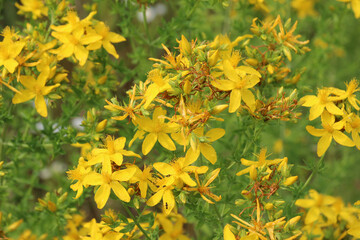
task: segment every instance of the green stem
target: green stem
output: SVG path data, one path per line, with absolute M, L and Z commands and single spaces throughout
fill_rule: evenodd
M 192 8 L 188 13 L 186 16 L 186 19 L 189 19 L 196 9 L 200 2 L 200 0 L 197 0 L 195 4 L 194 4 Z
M 222 216 L 221 216 L 216 204 L 213 204 L 215 211 L 215 212 L 217 216 L 221 226 L 221 231 L 224 227 L 224 225 L 223 221 Z
M 126 211 L 133 220 L 136 225 L 144 235 L 147 238 L 145 239 L 150 239 L 150 238 L 147 234 L 146 232 L 141 226 L 138 222 L 137 220 L 128 207 L 124 204 L 122 204 L 122 205 Z
M 144 5 L 142 9 L 143 20 L 144 28 L 146 33 L 147 41 L 150 52 L 150 56 L 153 56 L 152 48 L 150 44 L 151 44 L 149 29 L 148 24 L 146 13 L 146 6 Z

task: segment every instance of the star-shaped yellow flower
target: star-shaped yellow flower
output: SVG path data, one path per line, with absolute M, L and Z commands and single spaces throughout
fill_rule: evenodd
M 16 93 L 12 100 L 13 104 L 16 104 L 28 101 L 29 100 L 35 98 L 35 107 L 38 113 L 43 117 L 47 117 L 48 113 L 44 96 L 49 94 L 52 90 L 61 84 L 57 84 L 49 86 L 45 86 L 49 73 L 48 71 L 45 71 L 40 73 L 36 81 L 32 76 L 20 76 L 20 82 L 24 85 L 26 89 L 20 91 L 20 93 Z

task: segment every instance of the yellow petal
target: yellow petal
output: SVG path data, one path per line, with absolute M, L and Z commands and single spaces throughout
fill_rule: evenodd
M 115 58 L 119 58 L 119 56 L 116 51 L 115 47 L 108 41 L 104 41 L 103 44 L 104 49 L 110 54 L 114 56 Z
M 320 211 L 319 208 L 315 207 L 314 207 L 310 208 L 310 209 L 306 215 L 305 222 L 305 224 L 310 224 L 314 222 L 319 219 L 320 215 Z
M 43 96 L 41 95 L 36 95 L 35 100 L 35 107 L 38 113 L 43 117 L 47 117 L 48 113 L 47 112 L 47 108 L 45 100 Z
M 142 145 L 142 153 L 145 155 L 147 155 L 152 149 L 157 141 L 157 134 L 153 133 L 149 133 L 145 138 Z
M 319 157 L 323 155 L 327 150 L 331 143 L 332 139 L 332 135 L 328 133 L 327 133 L 321 137 L 317 145 L 317 154 Z
M 15 70 L 18 65 L 18 62 L 14 59 L 10 58 L 12 59 L 8 59 L 3 62 L 3 64 L 7 70 L 11 73 L 14 73 Z
M 251 111 L 255 111 L 256 101 L 255 103 L 255 98 L 253 94 L 250 90 L 246 89 L 245 89 L 241 91 L 242 95 L 242 99 L 250 109 Z
M 175 200 L 173 194 L 171 190 L 165 190 L 163 197 L 163 208 L 166 215 L 170 214 L 172 210 L 175 206 Z
M 146 202 L 148 206 L 152 206 L 150 207 L 157 205 L 160 201 L 161 200 L 165 190 L 166 189 L 162 189 L 160 190 L 156 193 Z
M 312 135 L 318 137 L 320 137 L 324 135 L 327 131 L 324 129 L 317 129 L 312 126 L 308 125 L 307 127 L 306 125 L 306 130 Z
M 236 71 L 231 64 L 229 60 L 225 60 L 223 63 L 224 73 L 226 77 L 230 79 L 230 80 L 234 82 L 238 82 L 240 79 L 240 78 L 236 72 Z
M 216 128 L 209 130 L 205 135 L 205 136 L 209 142 L 213 142 L 219 139 L 225 135 L 225 130 L 221 128 Z
M 101 185 L 97 190 L 95 194 L 95 198 L 94 198 L 97 205 L 98 209 L 102 209 L 105 205 L 110 195 L 110 185 L 108 184 L 103 184 L 105 185 Z
M 355 145 L 353 141 L 347 136 L 343 133 L 339 131 L 334 131 L 333 134 L 334 140 L 340 144 L 344 146 L 353 147 Z
M 116 43 L 126 41 L 126 39 L 122 36 L 119 34 L 113 32 L 109 32 L 107 36 L 107 39 L 111 42 Z
M 85 64 L 88 57 L 88 53 L 89 53 L 87 49 L 83 46 L 79 45 L 76 45 L 74 49 L 74 53 L 77 60 L 78 58 L 79 62 L 79 65 L 82 66 Z
M 114 172 L 111 176 L 112 180 L 124 181 L 128 181 L 134 175 L 136 171 L 136 168 L 132 167 L 128 168 L 123 170 L 121 170 Z
M 200 143 L 200 150 L 204 157 L 208 160 L 213 164 L 217 161 L 217 157 L 216 152 L 213 147 L 209 144 L 205 143 Z
M 235 85 L 233 81 L 227 80 L 214 80 L 216 81 L 212 81 L 211 84 L 215 87 L 223 91 L 229 91 L 235 88 Z
M 118 182 L 116 181 L 112 181 L 110 184 L 110 186 L 114 192 L 117 197 L 121 200 L 125 202 L 129 202 L 130 201 L 130 197 L 128 193 L 124 187 Z
M 16 104 L 25 102 L 35 97 L 36 95 L 33 91 L 26 89 L 21 91 L 19 92 L 21 93 L 16 93 L 13 98 L 12 101 L 13 104 Z
M 176 173 L 175 169 L 170 165 L 166 163 L 162 162 L 156 162 L 158 163 L 154 163 L 153 166 L 155 169 L 163 175 L 165 176 L 168 175 L 175 175 Z
M 239 89 L 233 89 L 230 94 L 230 98 L 229 111 L 231 113 L 235 112 L 240 106 L 241 102 L 241 90 Z
M 141 193 L 141 197 L 145 199 L 147 194 L 147 190 L 148 186 L 146 182 L 142 181 L 140 181 L 139 184 L 139 188 Z
M 92 172 L 90 173 L 84 177 L 83 182 L 84 184 L 89 185 L 101 185 L 105 182 L 104 181 L 103 175 L 102 175 L 98 173 Z
M 176 149 L 176 147 L 174 143 L 171 139 L 166 133 L 160 132 L 159 131 L 157 138 L 158 136 L 158 140 L 161 145 L 165 148 L 171 151 L 175 151 Z
M 339 108 L 332 102 L 329 102 L 325 105 L 328 112 L 335 115 L 343 115 L 343 111 Z
M 315 104 L 317 105 L 313 105 L 310 110 L 309 120 L 311 121 L 315 119 L 321 115 L 323 113 L 325 106 L 320 104 Z
M 234 235 L 231 231 L 230 229 L 230 225 L 228 223 L 226 226 L 225 224 L 224 231 L 224 240 L 236 240 L 235 236 Z
M 302 106 L 309 107 L 311 107 L 319 102 L 319 100 L 317 96 L 311 95 L 307 95 L 300 99 L 300 102 L 303 102 Z
M 190 186 L 196 186 L 196 182 L 192 179 L 191 178 L 187 173 L 184 172 L 180 174 L 180 177 L 182 181 L 186 184 Z

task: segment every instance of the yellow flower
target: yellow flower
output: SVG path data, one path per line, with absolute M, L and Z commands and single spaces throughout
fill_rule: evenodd
M 154 182 L 154 178 L 152 176 L 152 171 L 151 173 L 152 167 L 150 166 L 144 166 L 144 170 L 142 172 L 135 164 L 134 166 L 136 169 L 136 171 L 134 175 L 130 180 L 130 183 L 134 183 L 138 182 L 138 186 L 140 190 L 141 196 L 141 197 L 145 199 L 147 195 L 147 191 L 149 185 L 153 191 L 156 191 L 156 189 L 153 183 Z
M 352 136 L 352 140 L 353 140 L 357 148 L 360 150 L 360 135 L 359 137 L 360 129 L 360 117 L 357 115 L 352 114 L 347 122 L 345 126 L 345 128 L 347 132 L 351 132 Z
M 210 175 L 208 180 L 207 180 L 205 184 L 200 184 L 198 173 L 203 173 L 206 171 L 195 171 L 195 176 L 197 183 L 197 187 L 194 188 L 184 187 L 184 190 L 189 191 L 195 191 L 199 192 L 200 196 L 207 202 L 211 204 L 215 204 L 204 195 L 206 195 L 210 197 L 216 201 L 220 201 L 221 200 L 221 196 L 218 196 L 212 193 L 209 189 L 213 188 L 208 186 L 215 180 L 219 173 L 221 169 L 219 168 L 217 168 L 208 175 Z
M 168 77 L 163 78 L 160 70 L 158 69 L 152 69 L 148 74 L 148 81 L 149 79 L 153 83 L 148 86 L 144 95 L 146 101 L 144 105 L 145 110 L 146 109 L 158 94 L 164 91 L 171 89 L 171 86 L 170 86 Z
M 266 153 L 267 149 L 265 148 L 264 148 L 260 150 L 260 154 L 258 156 L 258 161 L 253 161 L 247 160 L 243 158 L 241 160 L 242 165 L 249 166 L 249 167 L 240 171 L 235 175 L 240 176 L 247 173 L 250 173 L 250 170 L 253 170 L 253 166 L 256 168 L 265 167 L 269 167 L 267 166 L 273 165 L 284 162 L 287 162 L 287 157 L 281 158 L 283 159 L 266 160 Z
M 101 48 L 99 47 L 103 46 L 105 50 L 116 58 L 119 58 L 119 56 L 116 52 L 115 48 L 114 47 L 111 43 L 117 43 L 125 41 L 126 39 L 122 36 L 113 32 L 110 32 L 109 27 L 104 24 L 104 22 L 98 22 L 94 27 L 95 30 L 98 35 L 102 36 L 102 39 L 93 43 L 92 43 L 86 48 L 90 50 L 95 50 Z
M 121 166 L 123 161 L 123 155 L 126 156 L 132 156 L 136 157 L 141 158 L 141 156 L 131 151 L 124 150 L 126 139 L 125 137 L 122 137 L 115 139 L 108 135 L 105 141 L 105 148 L 96 148 L 92 150 L 92 156 L 88 163 L 90 165 L 94 165 L 101 162 L 102 164 L 102 169 L 106 171 L 106 172 L 110 172 L 112 171 L 111 162 L 114 162 L 116 165 Z
M 255 98 L 253 94 L 249 89 L 255 86 L 259 82 L 261 76 L 259 72 L 252 68 L 247 66 L 241 66 L 234 69 L 230 62 L 226 59 L 223 64 L 224 73 L 228 80 L 215 80 L 211 82 L 212 85 L 219 89 L 223 91 L 231 91 L 230 96 L 229 112 L 231 113 L 236 111 L 240 106 L 242 101 L 244 101 L 251 111 L 255 111 Z
M 151 151 L 157 141 L 165 148 L 171 151 L 177 150 L 174 143 L 168 135 L 168 134 L 176 131 L 178 127 L 177 124 L 169 123 L 164 123 L 165 118 L 161 117 L 166 115 L 166 110 L 163 110 L 160 106 L 154 110 L 153 115 L 153 119 L 146 117 L 140 117 L 135 121 L 139 124 L 139 128 L 144 131 L 148 133 L 145 138 L 142 145 L 142 152 L 145 156 Z
M 4 41 L 0 43 L 0 66 L 4 66 L 10 73 L 13 73 L 18 65 L 19 65 L 19 63 L 16 59 L 21 52 L 25 45 L 25 41 L 17 41 L 13 42 L 12 40 L 7 40 L 9 41 Z
M 341 99 L 337 96 L 329 96 L 334 93 L 333 92 L 331 88 L 324 88 L 318 90 L 318 94 L 317 96 L 311 95 L 305 96 L 299 101 L 304 102 L 301 106 L 310 107 L 310 111 L 309 120 L 311 121 L 315 119 L 321 115 L 324 111 L 325 109 L 330 113 L 336 115 L 343 115 L 343 111 L 337 107 L 334 103 L 334 101 Z
M 75 169 L 67 171 L 68 177 L 70 179 L 73 181 L 77 181 L 76 180 L 78 181 L 70 186 L 70 187 L 73 191 L 77 191 L 77 193 L 75 197 L 75 199 L 79 198 L 83 192 L 83 186 L 85 185 L 83 181 L 85 177 L 91 170 L 91 168 L 86 166 L 86 164 L 83 157 L 82 156 L 79 160 L 79 164 L 78 165 Z
M 23 14 L 26 12 L 31 12 L 32 14 L 32 18 L 35 19 L 39 18 L 43 16 L 48 16 L 48 7 L 44 6 L 44 2 L 41 0 L 20 0 L 22 5 L 15 3 L 15 5 L 18 9 L 19 8 L 18 14 Z
M 164 232 L 159 238 L 159 240 L 190 240 L 189 238 L 184 235 L 183 234 L 184 229 L 183 228 L 183 224 L 186 223 L 186 219 L 182 216 L 179 214 L 173 214 L 167 215 L 161 214 L 157 214 L 156 217 L 156 222 L 157 220 L 160 224 Z
M 172 210 L 175 206 L 175 199 L 171 189 L 175 188 L 172 186 L 175 180 L 175 178 L 171 176 L 158 180 L 156 183 L 159 187 L 154 195 L 146 202 L 148 206 L 154 206 L 158 204 L 161 200 L 162 198 L 163 202 L 163 210 L 166 215 L 170 214 Z
M 347 85 L 346 83 L 347 89 L 347 90 L 339 97 L 343 99 L 347 98 L 347 99 L 352 106 L 357 110 L 359 110 L 360 109 L 358 105 L 360 102 L 356 97 L 356 96 L 354 93 L 359 91 L 360 90 L 358 87 L 358 82 L 356 79 L 352 79 Z
M 92 18 L 96 13 L 95 11 L 91 12 L 87 17 L 81 20 L 80 20 L 75 11 L 68 11 L 67 14 L 67 16 L 63 18 L 67 23 L 67 24 L 56 26 L 52 25 L 51 28 L 57 32 L 68 33 L 70 33 L 79 28 L 84 28 L 90 25 L 91 25 L 91 21 L 90 21 Z
M 194 130 L 193 133 L 194 133 L 196 137 L 193 136 L 190 140 L 190 142 L 191 146 L 187 152 L 186 157 L 193 160 L 194 161 L 196 161 L 200 154 L 200 153 L 209 161 L 213 164 L 215 164 L 217 160 L 217 155 L 215 150 L 211 145 L 211 143 L 219 139 L 225 135 L 225 130 L 220 128 L 216 128 L 209 130 L 205 135 L 204 132 L 204 128 L 202 127 Z M 180 138 L 177 140 L 179 141 L 182 139 Z M 173 135 L 176 136 L 178 135 Z
M 102 170 L 101 174 L 94 172 L 89 173 L 84 179 L 83 182 L 84 184 L 93 185 L 101 185 L 96 191 L 95 196 L 95 201 L 99 209 L 102 209 L 105 205 L 110 195 L 111 189 L 119 199 L 125 202 L 130 202 L 130 197 L 127 191 L 124 187 L 120 182 L 124 181 L 128 181 L 135 173 L 136 169 L 132 167 L 126 169 L 113 172 L 113 173 Z
M 331 144 L 333 137 L 336 142 L 337 142 L 342 145 L 346 146 L 351 147 L 355 145 L 353 141 L 341 131 L 343 129 L 344 125 L 345 124 L 343 120 L 338 122 L 335 122 L 335 116 L 325 111 L 322 115 L 321 119 L 322 123 L 323 129 L 317 129 L 312 126 L 306 126 L 306 130 L 312 135 L 317 137 L 321 137 L 317 145 L 317 154 L 319 157 L 323 155 Z
M 49 73 L 50 72 L 46 71 L 40 73 L 36 81 L 33 76 L 20 76 L 20 82 L 27 88 L 19 92 L 21 93 L 16 93 L 11 102 L 14 104 L 25 102 L 31 99 L 35 98 L 35 107 L 38 113 L 43 117 L 47 117 L 48 113 L 44 96 L 49 94 L 53 89 L 60 86 L 60 84 L 57 84 L 49 86 L 45 86 Z
M 57 54 L 58 60 L 63 60 L 61 59 L 69 57 L 73 55 L 79 62 L 80 66 L 84 65 L 88 57 L 89 51 L 84 46 L 101 40 L 101 36 L 95 33 L 95 31 L 92 32 L 88 30 L 85 31 L 85 28 L 76 28 L 73 32 L 69 33 L 65 32 L 52 32 L 52 36 L 56 38 L 63 43 L 58 49 L 52 51 Z
M 181 157 L 183 158 L 178 158 L 177 160 L 170 162 L 170 164 L 162 162 L 158 162 L 153 164 L 154 168 L 164 176 L 169 176 L 167 175 L 173 176 L 175 180 L 174 185 L 181 189 L 183 187 L 184 183 L 187 185 L 192 186 L 196 186 L 196 184 L 191 178 L 188 173 L 192 171 L 192 170 L 189 165 L 193 163 L 196 159 L 188 159 Z
M 329 196 L 320 194 L 316 191 L 314 190 L 310 190 L 309 193 L 310 199 L 298 199 L 295 203 L 295 205 L 303 208 L 308 209 L 306 215 L 305 220 L 305 224 L 311 224 L 318 220 L 321 220 L 321 214 L 323 214 L 327 219 L 329 224 L 336 223 L 337 219 L 337 215 L 333 209 L 330 206 L 336 202 L 336 198 Z

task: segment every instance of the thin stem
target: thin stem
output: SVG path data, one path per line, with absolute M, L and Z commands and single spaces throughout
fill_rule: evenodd
M 224 225 L 222 217 L 220 214 L 220 213 L 217 207 L 216 203 L 213 204 L 215 211 L 215 212 L 217 216 L 221 226 L 221 231 L 224 227 Z
M 142 231 L 144 235 L 147 239 L 151 239 L 150 238 L 147 234 L 146 232 L 141 226 L 138 222 L 137 220 L 128 207 L 124 204 L 122 204 L 122 205 L 126 211 L 133 220 L 136 225 L 140 230 L 141 231 Z
M 188 13 L 186 16 L 186 19 L 189 19 L 196 9 L 200 2 L 200 0 L 197 0 L 195 4 L 194 4 L 192 8 Z

